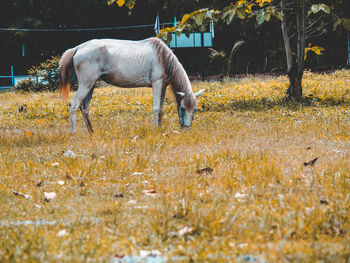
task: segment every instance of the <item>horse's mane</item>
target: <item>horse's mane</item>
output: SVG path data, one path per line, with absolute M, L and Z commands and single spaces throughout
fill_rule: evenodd
M 166 83 L 171 85 L 174 94 L 179 105 L 180 99 L 176 92 L 182 92 L 185 94 L 184 99 L 184 104 L 187 109 L 193 109 L 196 104 L 196 100 L 195 96 L 192 91 L 191 85 L 187 74 L 182 65 L 169 47 L 161 40 L 157 38 L 150 38 L 150 41 L 155 48 L 158 61 L 163 68 L 164 80 Z

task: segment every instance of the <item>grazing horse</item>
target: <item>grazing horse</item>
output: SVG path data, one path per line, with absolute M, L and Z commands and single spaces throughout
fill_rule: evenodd
M 192 91 L 191 84 L 185 70 L 171 50 L 159 38 L 151 38 L 139 41 L 135 41 L 108 39 L 96 39 L 88 41 L 65 51 L 60 60 L 59 65 L 59 83 L 61 95 L 64 102 L 67 101 L 70 88 L 68 78 L 71 68 L 74 67 L 75 72 L 78 82 L 78 89 L 76 94 L 70 104 L 70 128 L 73 135 L 76 131 L 75 119 L 76 111 L 80 108 L 89 133 L 93 132 L 92 126 L 89 117 L 89 107 L 94 88 L 95 83 L 99 78 L 110 84 L 122 87 L 152 87 L 153 91 L 153 101 L 154 123 L 157 127 L 160 125 L 163 113 L 164 100 L 167 86 L 171 85 L 176 98 L 180 123 L 182 128 L 191 126 L 195 110 L 197 109 L 196 97 L 200 96 L 204 90 L 194 93 Z

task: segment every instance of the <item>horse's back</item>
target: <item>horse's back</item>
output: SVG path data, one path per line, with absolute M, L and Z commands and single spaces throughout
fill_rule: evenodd
M 111 84 L 128 87 L 145 86 L 150 86 L 152 81 L 152 77 L 161 77 L 162 73 L 155 50 L 151 42 L 151 39 L 147 39 L 139 41 L 122 40 L 114 39 L 94 39 L 81 44 L 76 47 L 76 53 L 74 57 L 74 64 L 78 75 L 80 70 L 82 74 L 96 74 L 91 77 L 98 78 L 102 78 Z
M 144 47 L 147 42 L 135 41 L 124 40 L 110 39 L 94 39 L 83 43 L 76 47 L 76 53 L 75 57 L 94 56 L 98 56 L 100 57 L 104 55 L 110 55 L 118 51 L 122 52 L 129 51 L 136 51 L 136 50 Z

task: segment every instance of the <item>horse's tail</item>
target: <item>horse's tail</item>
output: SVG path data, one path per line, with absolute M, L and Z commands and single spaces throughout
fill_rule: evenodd
M 75 53 L 76 50 L 77 49 L 74 48 L 66 50 L 59 61 L 58 73 L 59 71 L 59 84 L 61 97 L 64 103 L 65 101 L 66 103 L 70 91 L 69 74 L 73 64 L 73 57 Z

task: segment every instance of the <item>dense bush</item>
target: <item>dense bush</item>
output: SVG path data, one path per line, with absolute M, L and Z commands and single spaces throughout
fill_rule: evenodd
M 57 73 L 58 69 L 58 65 L 60 58 L 59 56 L 54 56 L 38 65 L 40 66 L 34 66 L 28 71 L 29 79 L 24 80 L 18 83 L 14 89 L 27 92 L 50 91 L 55 91 L 58 87 L 58 75 Z
M 44 84 L 36 80 L 31 77 L 28 78 L 30 79 L 26 79 L 21 81 L 15 86 L 15 90 L 17 90 L 27 92 L 35 92 L 49 90 L 47 86 L 47 85 Z

